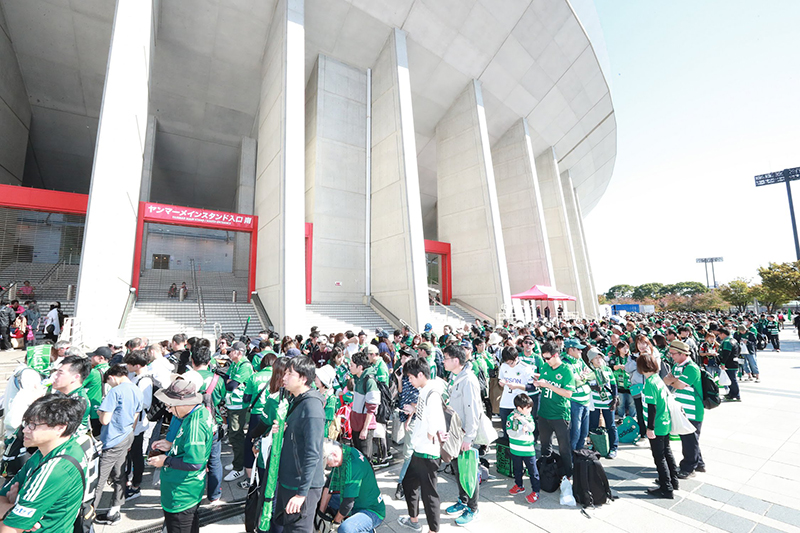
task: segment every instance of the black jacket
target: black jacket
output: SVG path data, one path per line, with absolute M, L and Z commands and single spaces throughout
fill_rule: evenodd
M 289 408 L 280 459 L 278 482 L 286 488 L 296 491 L 297 495 L 306 496 L 310 488 L 322 488 L 325 482 L 324 467 L 322 459 L 325 421 L 324 400 L 319 392 L 312 389 L 294 399 Z

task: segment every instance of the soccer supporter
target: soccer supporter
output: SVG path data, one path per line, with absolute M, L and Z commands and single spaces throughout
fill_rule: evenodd
M 567 353 L 561 359 L 572 371 L 575 382 L 575 391 L 570 398 L 570 442 L 572 450 L 579 450 L 583 448 L 589 431 L 589 413 L 591 398 L 591 391 L 587 381 L 592 373 L 581 357 L 581 352 L 586 346 L 575 339 L 568 339 L 563 343 Z
M 91 363 L 86 357 L 82 357 L 75 355 L 69 355 L 63 359 L 57 370 L 53 374 L 52 390 L 60 392 L 69 397 L 73 397 L 81 400 L 85 406 L 84 415 L 81 423 L 76 432 L 79 434 L 87 434 L 90 430 L 90 400 L 83 386 L 84 382 L 91 372 Z
M 356 352 L 352 357 L 350 365 L 350 372 L 355 379 L 352 408 L 350 419 L 353 436 L 353 444 L 355 448 L 361 451 L 369 461 L 372 456 L 372 443 L 375 430 L 377 426 L 376 414 L 381 401 L 381 394 L 377 384 L 376 370 L 371 363 L 367 354 L 363 352 Z
M 246 347 L 244 343 L 237 341 L 232 343 L 227 355 L 231 361 L 226 380 L 226 388 L 228 392 L 226 399 L 226 404 L 228 411 L 229 440 L 233 451 L 233 462 L 227 468 L 231 471 L 224 477 L 224 481 L 233 481 L 245 477 L 244 467 L 245 457 L 244 447 L 245 443 L 245 429 L 248 419 L 248 406 L 244 401 L 245 388 L 247 381 L 253 373 L 253 368 L 251 363 L 245 356 Z
M 658 486 L 648 489 L 647 494 L 660 498 L 673 499 L 673 491 L 679 489 L 678 472 L 670 446 L 669 436 L 671 425 L 670 413 L 667 404 L 668 390 L 662 379 L 658 377 L 659 367 L 658 360 L 654 354 L 640 353 L 637 359 L 637 369 L 645 379 L 643 390 L 643 403 L 647 428 L 646 435 L 649 440 L 652 454 L 658 474 Z
M 99 421 L 99 417 L 97 410 L 104 396 L 104 373 L 109 367 L 108 361 L 112 355 L 111 349 L 106 346 L 100 346 L 94 351 L 87 354 L 92 367 L 90 374 L 84 381 L 83 385 L 90 402 L 90 421 L 93 437 L 99 437 L 102 426 Z
M 142 409 L 133 432 L 134 438 L 128 454 L 127 462 L 130 466 L 131 484 L 126 490 L 126 500 L 138 498 L 141 494 L 140 487 L 144 472 L 144 457 L 148 451 L 146 446 L 150 441 L 154 425 L 148 418 L 148 414 L 153 403 L 153 396 L 155 385 L 153 378 L 148 372 L 148 361 L 144 351 L 136 350 L 125 356 L 124 360 L 129 372 L 133 374 L 131 382 L 137 386 L 142 396 Z
M 544 458 L 552 454 L 552 438 L 555 433 L 567 478 L 572 476 L 572 463 L 570 437 L 569 433 L 571 412 L 570 399 L 575 390 L 575 381 L 571 368 L 562 362 L 559 351 L 551 342 L 546 342 L 541 346 L 542 357 L 546 365 L 542 369 L 539 379 L 535 381 L 534 385 L 542 390 L 537 422 L 541 441 L 541 453 Z

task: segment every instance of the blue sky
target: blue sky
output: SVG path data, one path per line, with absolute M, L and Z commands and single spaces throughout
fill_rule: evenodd
M 613 285 L 653 282 L 706 281 L 703 266 L 694 262 L 697 257 L 723 256 L 724 262 L 716 266 L 717 282 L 724 283 L 738 277 L 757 278 L 757 266 L 796 259 L 785 185 L 755 188 L 753 175 L 800 165 L 800 0 L 669 0 L 595 0 L 611 67 L 609 75 L 617 123 L 617 157 L 613 177 L 602 200 L 585 218 L 585 231 L 597 291 L 603 292 Z M 798 217 L 800 213 L 800 182 L 795 182 L 792 189 Z

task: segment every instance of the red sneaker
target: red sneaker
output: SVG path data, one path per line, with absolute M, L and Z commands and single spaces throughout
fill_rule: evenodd
M 519 486 L 515 485 L 509 490 L 509 494 L 515 495 L 524 492 L 524 488 Z
M 530 503 L 535 503 L 537 502 L 539 498 L 539 494 L 535 492 L 531 492 L 526 498 L 526 500 Z

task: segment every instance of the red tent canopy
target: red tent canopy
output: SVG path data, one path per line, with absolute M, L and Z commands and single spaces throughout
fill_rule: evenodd
M 540 300 L 573 301 L 577 301 L 574 296 L 567 295 L 560 292 L 551 287 L 538 285 L 534 285 L 532 288 L 522 293 L 512 295 L 512 298 L 527 300 Z

